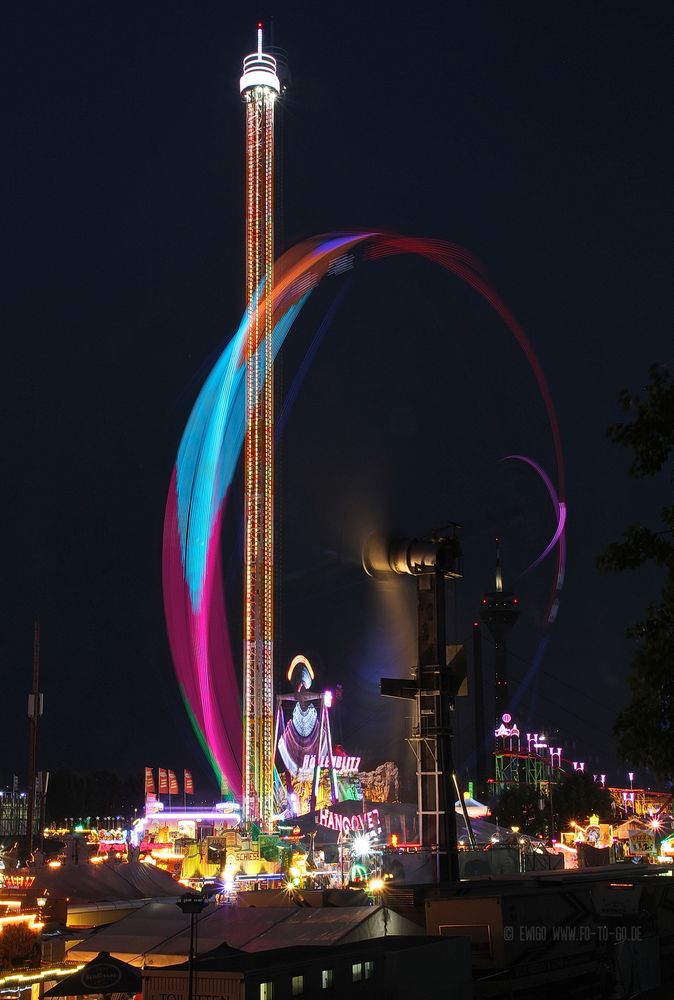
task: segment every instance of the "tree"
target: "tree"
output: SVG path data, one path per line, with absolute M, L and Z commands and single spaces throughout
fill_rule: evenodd
M 594 781 L 591 775 L 582 771 L 572 771 L 565 774 L 559 784 L 554 787 L 553 798 L 556 831 L 570 830 L 573 820 L 580 825 L 587 825 L 590 816 L 597 814 L 602 822 L 610 821 L 612 813 L 612 801 L 610 793 L 605 787 Z
M 546 834 L 548 826 L 549 808 L 548 800 L 543 797 L 543 811 L 540 807 L 541 793 L 535 785 L 522 783 L 507 786 L 500 795 L 492 809 L 493 819 L 501 826 L 510 829 L 514 826 L 519 827 L 520 832 L 534 836 Z
M 674 504 L 661 509 L 662 526 L 657 530 L 641 525 L 633 525 L 624 532 L 622 541 L 610 544 L 597 561 L 601 571 L 622 571 L 653 563 L 664 571 L 665 575 L 660 601 L 649 606 L 645 618 L 631 626 L 627 634 L 639 642 L 632 663 L 630 677 L 631 700 L 618 716 L 614 729 L 622 756 L 633 763 L 645 766 L 661 778 L 671 780 L 674 769 Z M 650 367 L 650 379 L 641 397 L 624 390 L 620 396 L 621 408 L 634 419 L 609 427 L 608 434 L 611 440 L 631 449 L 634 455 L 629 471 L 634 478 L 645 478 L 665 471 L 674 450 L 674 378 L 667 367 L 655 364 Z M 669 481 L 674 479 L 673 469 Z

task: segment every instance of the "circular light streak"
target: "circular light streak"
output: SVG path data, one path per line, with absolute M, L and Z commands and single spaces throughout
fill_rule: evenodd
M 544 401 L 554 446 L 559 484 L 558 569 L 555 596 L 547 620 L 553 621 L 563 573 L 564 524 L 560 525 L 564 491 L 564 467 L 558 423 L 548 384 L 531 344 L 513 315 L 485 278 L 480 263 L 464 247 L 439 240 L 428 240 L 372 231 L 330 234 L 307 240 L 288 251 L 275 264 L 274 284 L 268 295 L 263 281 L 256 293 L 252 318 L 249 310 L 208 376 L 192 410 L 181 441 L 169 489 L 164 526 L 163 557 L 163 586 L 166 621 L 173 660 L 188 715 L 217 776 L 224 779 L 236 796 L 241 791 L 242 714 L 239 690 L 240 669 L 232 657 L 221 569 L 220 538 L 227 501 L 245 436 L 245 386 L 246 358 L 251 332 L 269 329 L 267 311 L 272 313 L 272 357 L 276 355 L 304 305 L 322 278 L 341 274 L 342 264 L 359 247 L 365 259 L 374 261 L 401 254 L 421 255 L 454 274 L 484 299 L 504 322 L 527 358 Z M 252 342 L 254 362 L 262 367 L 269 352 L 264 340 Z

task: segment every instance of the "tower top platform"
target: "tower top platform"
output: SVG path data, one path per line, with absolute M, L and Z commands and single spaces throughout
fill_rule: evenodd
M 281 85 L 277 73 L 276 59 L 271 55 L 263 51 L 262 40 L 262 26 L 259 22 L 257 30 L 257 36 L 258 44 L 256 52 L 245 57 L 243 61 L 243 74 L 240 79 L 240 93 L 244 94 L 248 91 L 257 87 L 269 89 L 279 95 L 281 91 Z

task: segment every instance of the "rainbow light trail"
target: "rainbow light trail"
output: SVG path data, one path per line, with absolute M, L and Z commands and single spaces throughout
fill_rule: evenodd
M 210 373 L 196 401 L 183 434 L 169 490 L 165 517 L 163 551 L 163 585 L 166 621 L 175 669 L 190 719 L 219 780 L 224 780 L 236 797 L 242 792 L 242 713 L 239 678 L 231 652 L 221 571 L 220 536 L 228 495 L 245 438 L 245 381 L 247 356 L 252 339 L 254 362 L 259 365 L 261 386 L 269 363 L 268 336 L 254 341 L 252 330 L 267 331 L 271 315 L 271 361 L 275 358 L 302 307 L 325 274 L 341 274 L 341 264 L 358 246 L 369 261 L 406 253 L 423 256 L 455 274 L 488 302 L 513 334 L 535 375 L 548 417 L 555 451 L 560 498 L 564 496 L 564 467 L 558 423 L 547 382 L 537 358 L 520 325 L 483 275 L 479 263 L 464 247 L 442 241 L 420 239 L 379 232 L 352 232 L 319 236 L 298 244 L 276 261 L 274 283 L 270 297 L 263 279 L 254 298 L 254 310 L 249 310 Z M 565 538 L 563 523 L 556 540 L 559 547 Z M 273 760 L 265 762 L 273 774 Z

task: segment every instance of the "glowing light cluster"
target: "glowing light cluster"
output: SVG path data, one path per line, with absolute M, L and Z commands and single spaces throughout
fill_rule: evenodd
M 547 382 L 532 347 L 515 318 L 483 276 L 480 265 L 466 249 L 454 244 L 374 232 L 355 232 L 316 237 L 295 246 L 275 263 L 273 284 L 261 269 L 257 287 L 249 286 L 250 304 L 239 328 L 219 358 L 201 390 L 183 435 L 169 491 L 164 528 L 163 578 L 166 619 L 174 663 L 188 713 L 217 774 L 224 777 L 235 795 L 242 789 L 241 712 L 238 675 L 232 658 L 220 567 L 220 537 L 227 496 L 244 442 L 247 405 L 256 417 L 268 403 L 266 374 L 295 320 L 314 288 L 328 274 L 337 278 L 343 268 L 338 263 L 348 259 L 350 268 L 357 247 L 366 259 L 376 260 L 404 252 L 423 256 L 459 277 L 492 306 L 512 333 L 531 366 L 544 402 L 554 443 L 559 487 L 554 500 L 559 516 L 554 544 L 560 553 L 564 538 L 564 469 L 558 423 Z M 272 744 L 261 729 L 254 762 L 244 762 L 244 791 L 251 789 L 256 767 L 269 788 L 273 781 Z M 254 702 L 250 691 L 261 675 L 248 672 L 248 664 L 244 676 L 244 725 L 250 726 L 249 711 Z M 267 438 L 261 453 L 269 486 L 273 486 L 272 438 Z M 246 621 L 247 642 L 253 644 L 252 634 L 260 634 L 262 652 L 271 657 L 271 633 L 254 633 L 253 622 Z M 256 374 L 246 405 L 246 371 L 250 361 Z M 253 477 L 261 472 L 246 465 L 245 488 L 255 490 Z M 270 517 L 271 491 L 255 515 Z M 250 593 L 252 574 L 247 563 L 246 595 Z M 559 584 L 559 566 L 554 585 Z

